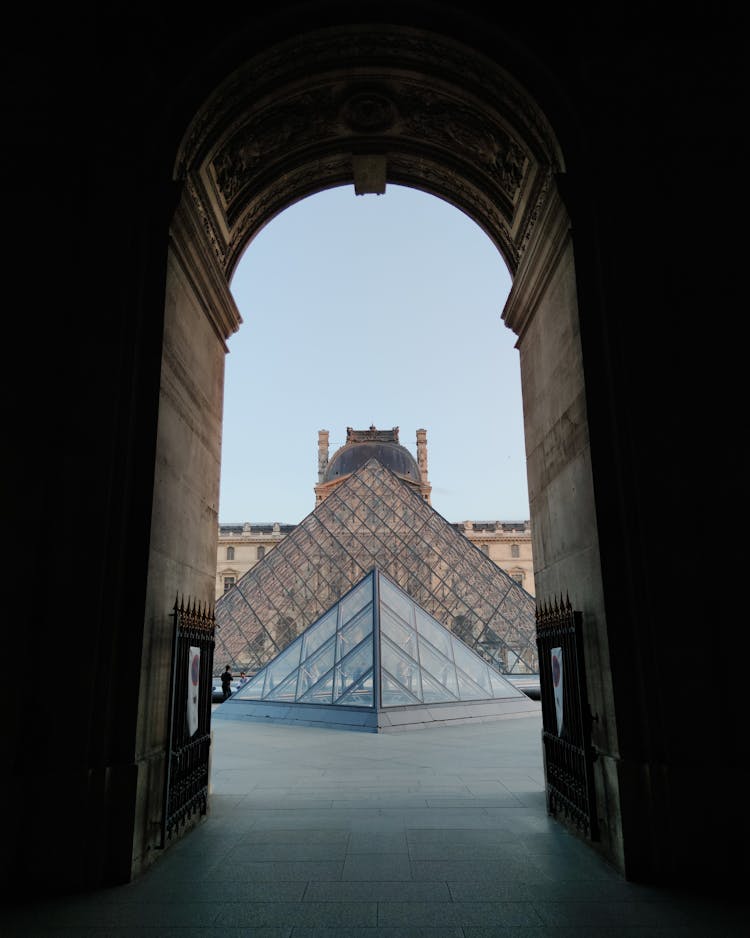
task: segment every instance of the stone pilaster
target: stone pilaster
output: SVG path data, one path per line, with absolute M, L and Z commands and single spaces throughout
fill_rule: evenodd
M 329 431 L 321 429 L 318 433 L 318 483 L 324 482 L 324 480 L 329 458 Z
M 417 461 L 419 469 L 421 483 L 420 488 L 426 501 L 430 503 L 431 486 L 428 479 L 427 440 L 427 433 L 425 429 L 416 429 L 417 453 Z

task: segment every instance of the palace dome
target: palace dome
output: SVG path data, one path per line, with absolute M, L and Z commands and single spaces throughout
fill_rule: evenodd
M 376 440 L 347 443 L 334 454 L 326 468 L 324 482 L 337 481 L 350 475 L 366 464 L 370 459 L 374 458 L 400 478 L 418 485 L 421 479 L 417 461 L 405 447 L 395 442 Z

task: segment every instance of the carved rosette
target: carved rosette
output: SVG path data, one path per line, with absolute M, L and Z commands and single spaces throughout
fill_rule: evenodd
M 395 124 L 397 115 L 394 103 L 382 90 L 355 90 L 346 96 L 340 110 L 341 121 L 354 133 L 367 134 L 381 134 L 391 130 Z

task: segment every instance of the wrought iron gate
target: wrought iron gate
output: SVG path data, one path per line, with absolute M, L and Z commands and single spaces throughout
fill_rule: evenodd
M 161 846 L 195 813 L 206 814 L 208 799 L 212 681 L 215 634 L 215 622 L 213 610 L 176 600 L 172 616 L 174 621 L 167 760 L 162 819 Z
M 560 603 L 537 605 L 536 615 L 543 728 L 542 732 L 548 814 L 562 815 L 590 840 L 599 839 L 593 785 L 593 765 L 595 754 L 591 744 L 591 716 L 587 696 L 582 638 L 582 613 L 573 610 L 569 600 L 560 598 Z

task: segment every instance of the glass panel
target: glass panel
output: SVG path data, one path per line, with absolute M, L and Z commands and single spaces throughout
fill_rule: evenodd
M 455 667 L 452 662 L 436 652 L 420 637 L 419 642 L 420 660 L 423 672 L 428 672 L 439 683 L 444 685 L 453 696 L 458 697 L 458 686 Z
M 345 693 L 342 697 L 335 701 L 336 705 L 342 705 L 346 704 L 350 705 L 374 707 L 373 694 L 373 675 L 371 671 L 367 676 Z
M 412 624 L 412 611 L 414 607 L 413 602 L 399 590 L 394 587 L 387 579 L 381 577 L 379 581 L 380 585 L 380 593 L 381 601 L 386 603 L 408 623 Z
M 386 638 L 382 636 L 381 647 L 381 662 L 382 668 L 386 669 L 421 703 L 421 686 L 418 664 L 404 654 Z
M 340 604 L 341 612 L 341 622 L 345 624 L 361 609 L 372 600 L 372 577 L 368 576 L 364 581 L 343 599 Z
M 496 698 L 510 697 L 518 695 L 517 689 L 490 668 L 489 673 L 493 696 Z
M 417 657 L 416 634 L 412 629 L 407 627 L 401 620 L 388 610 L 386 606 L 381 606 L 380 613 L 380 621 L 381 633 L 391 638 L 396 645 L 401 648 L 415 660 Z
M 336 655 L 337 661 L 341 659 L 360 643 L 367 635 L 372 633 L 372 604 L 339 632 Z M 372 660 L 372 650 L 370 656 Z
M 457 669 L 457 673 L 459 688 L 459 695 L 461 700 L 468 700 L 485 699 L 491 696 L 488 691 L 476 684 L 461 671 Z
M 267 667 L 266 674 L 266 681 L 264 689 L 264 697 L 268 696 L 269 692 L 286 678 L 299 665 L 301 648 L 301 641 L 299 640 L 294 642 L 284 651 Z
M 421 676 L 422 682 L 423 698 L 425 703 L 432 703 L 452 701 L 457 700 L 457 695 L 451 694 L 446 687 L 431 678 L 423 668 Z
M 337 614 L 337 607 L 334 607 L 331 611 L 310 628 L 303 638 L 302 660 L 308 658 L 334 634 L 336 628 Z
M 416 608 L 416 623 L 419 634 L 424 636 L 440 651 L 449 659 L 452 657 L 451 650 L 451 637 L 448 631 L 430 617 L 420 608 Z
M 265 677 L 265 669 L 255 676 L 236 692 L 235 696 L 239 699 L 260 699 L 262 696 Z
M 368 669 L 373 669 L 372 641 L 365 641 L 360 647 L 336 666 L 334 699 L 336 699 L 361 678 Z
M 383 707 L 416 704 L 421 702 L 409 693 L 384 671 L 381 671 L 382 684 L 381 691 Z
M 509 673 L 514 672 L 520 673 L 521 671 L 520 664 L 521 662 L 518 654 L 511 650 L 508 650 L 507 657 L 507 669 Z
M 299 673 L 296 669 L 291 675 L 273 689 L 263 698 L 266 700 L 287 700 L 294 701 L 296 695 L 297 681 Z
M 454 658 L 457 666 L 461 668 L 471 679 L 485 689 L 488 694 L 492 694 L 487 665 L 466 647 L 454 639 L 453 646 Z
M 299 698 L 326 673 L 333 668 L 335 644 L 332 637 L 319 651 L 300 666 L 299 683 L 297 694 Z
M 332 704 L 333 678 L 333 672 L 331 671 L 317 684 L 308 690 L 304 696 L 298 698 L 298 702 L 309 703 Z

